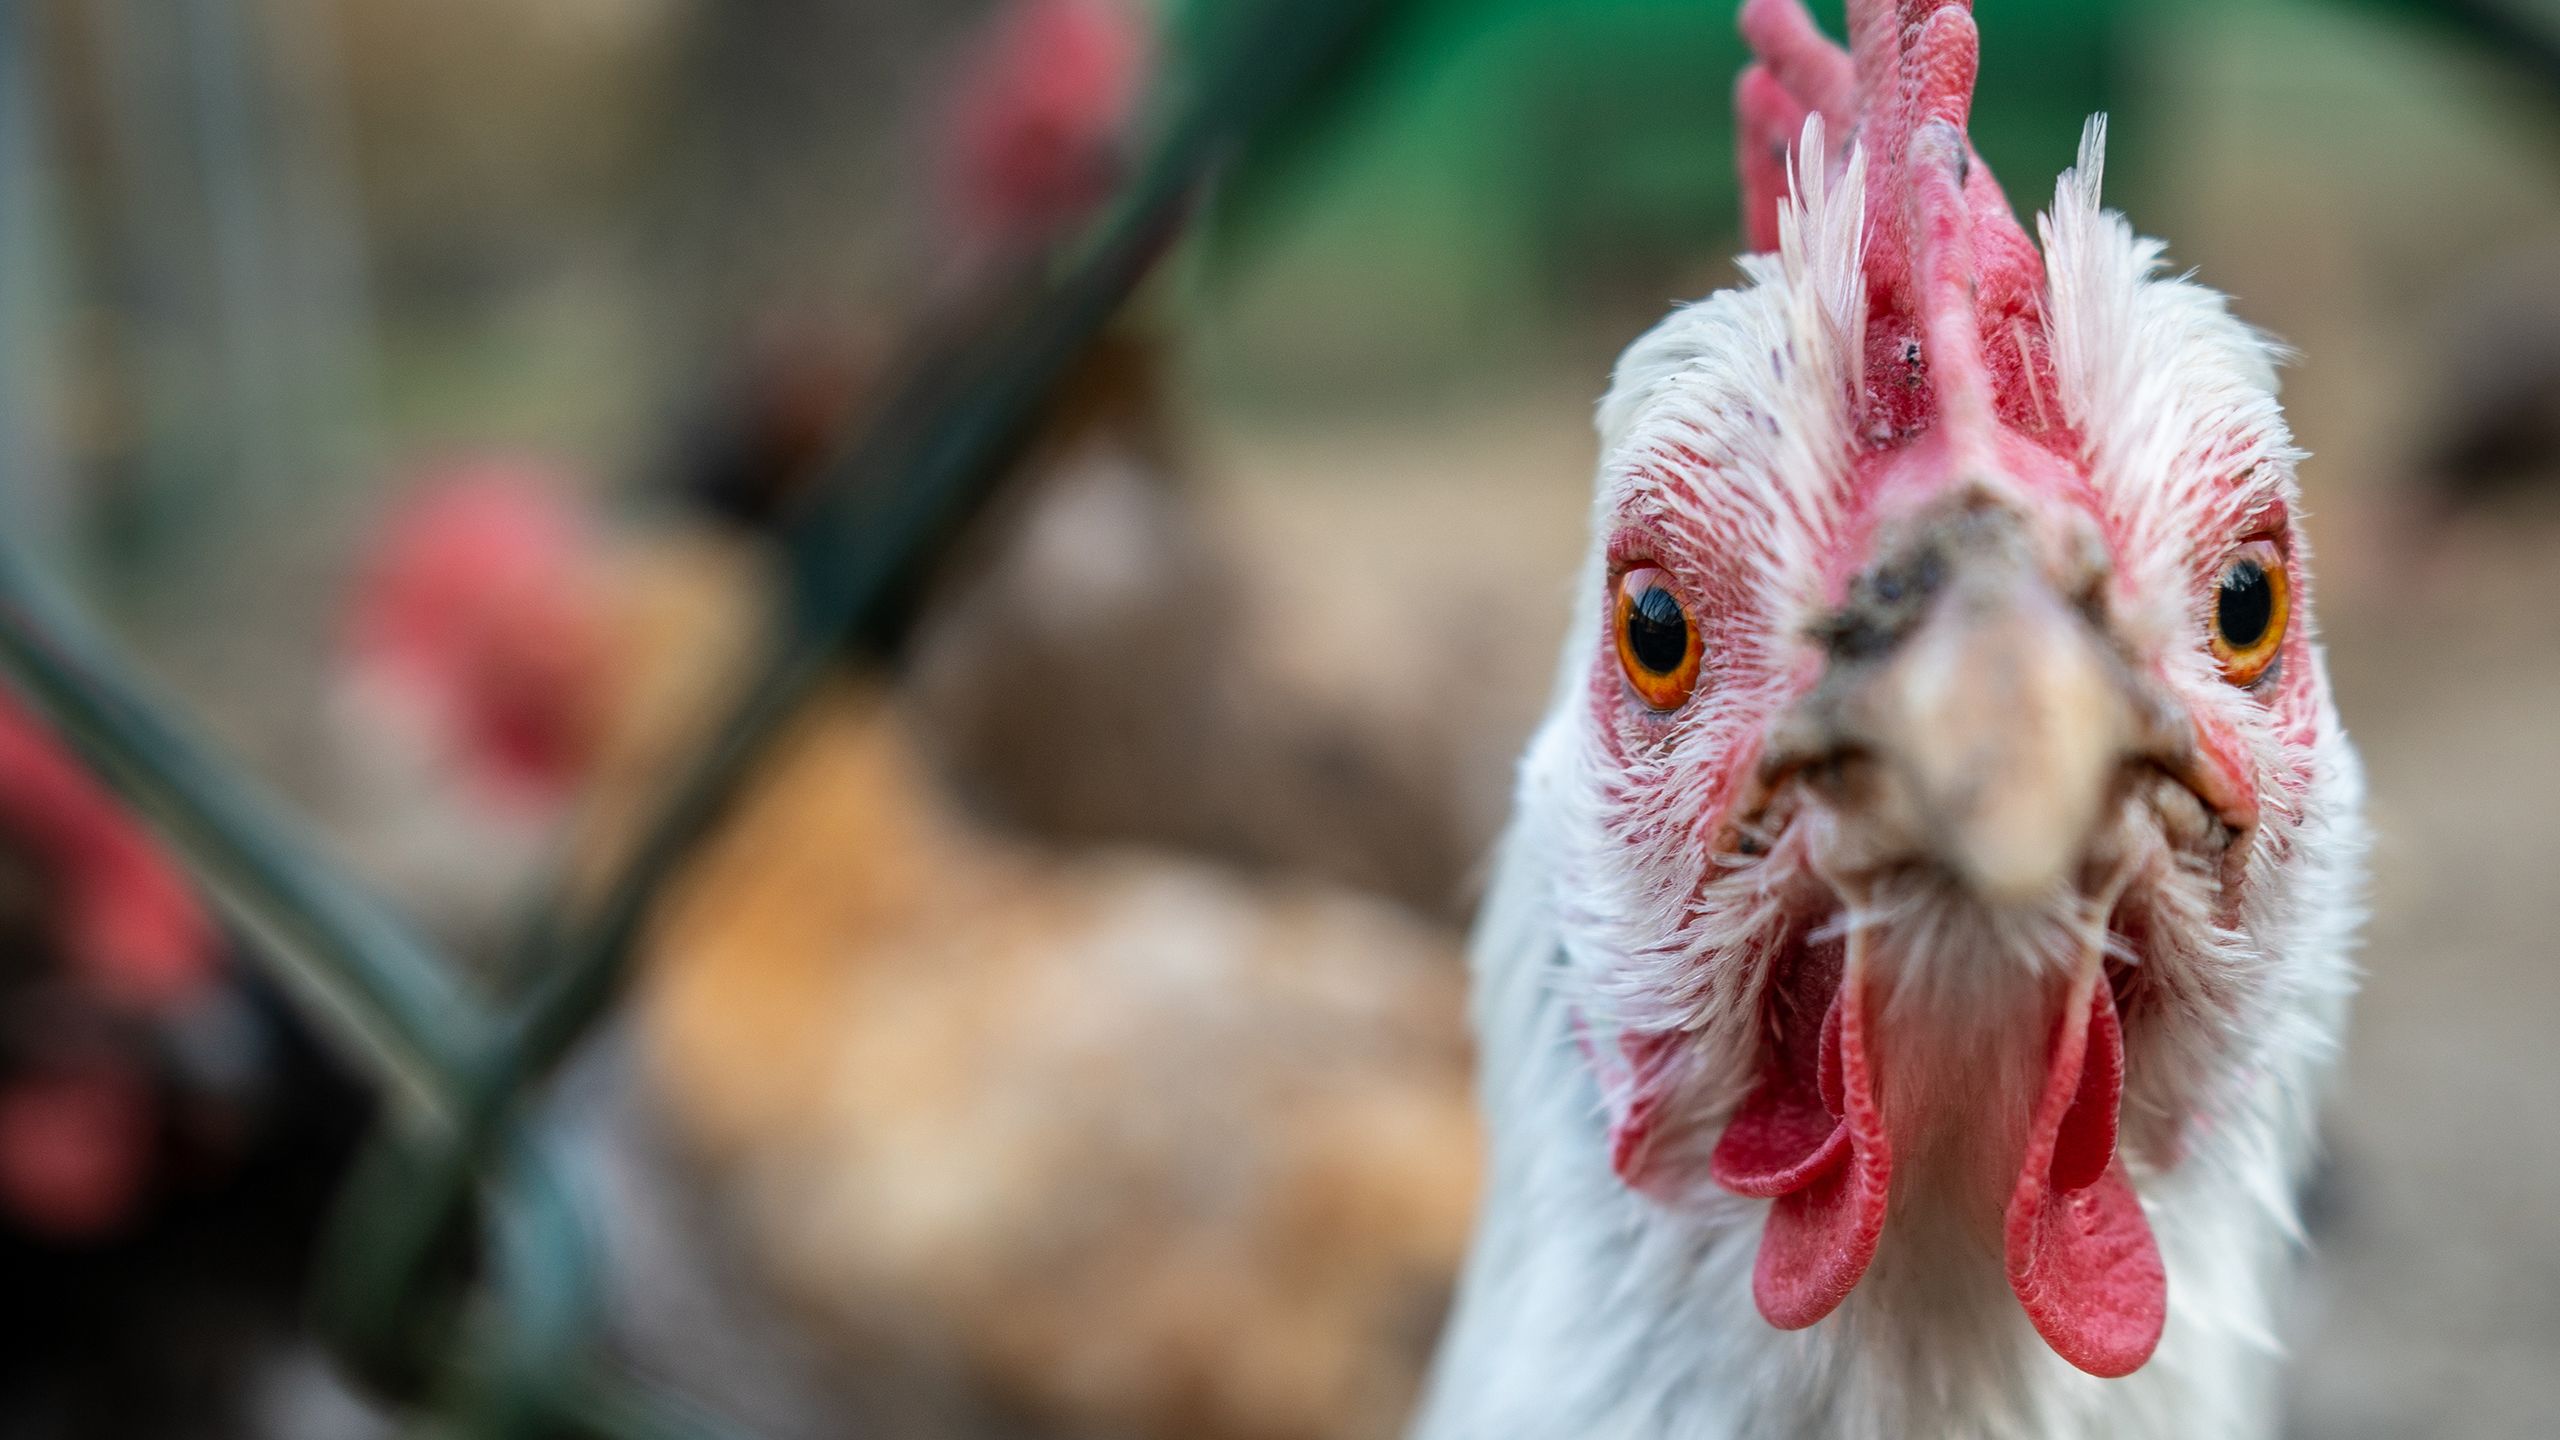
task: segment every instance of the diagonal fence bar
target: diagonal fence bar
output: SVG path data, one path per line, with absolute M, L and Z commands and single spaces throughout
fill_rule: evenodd
M 391 909 L 347 877 L 261 791 L 172 720 L 78 612 L 42 579 L 16 544 L 0 544 L 0 662 L 15 690 L 151 823 L 184 863 L 264 945 L 293 987 L 361 1048 L 400 1097 L 431 1118 L 449 1123 L 460 1116 L 464 1077 L 478 1069 L 497 1032 L 455 965 L 411 930 Z

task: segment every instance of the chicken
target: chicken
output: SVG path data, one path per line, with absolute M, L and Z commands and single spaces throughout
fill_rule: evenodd
M 635 1050 L 645 1092 L 763 1277 L 844 1356 L 902 1356 L 900 1385 L 954 1374 L 1043 1432 L 1184 1438 L 1389 1436 L 1408 1411 L 1464 1241 L 1478 1177 L 1456 959 L 1438 932 L 1377 901 L 1302 883 L 1253 882 L 1212 864 L 1139 850 L 1048 851 L 971 816 L 957 801 L 891 695 L 848 673 L 812 703 L 660 914 L 635 1007 Z M 684 543 L 627 558 L 618 665 L 629 695 L 604 753 L 591 847 L 604 850 L 694 734 L 688 720 L 747 625 L 735 550 Z M 901 1397 L 900 1434 L 973 1434 Z
M 929 758 L 991 819 L 1056 843 L 1136 843 L 1191 851 L 1267 874 L 1312 876 L 1398 899 L 1427 914 L 1459 919 L 1491 819 L 1478 820 L 1465 779 L 1479 760 L 1432 727 L 1448 696 L 1477 683 L 1479 661 L 1464 626 L 1433 615 L 1412 621 L 1438 645 L 1384 676 L 1340 663 L 1286 602 L 1272 548 L 1251 546 L 1204 497 L 1168 417 L 1160 366 L 1142 336 L 1108 339 L 1084 367 L 1022 465 L 1015 496 L 964 539 L 920 619 L 901 686 Z
M 610 1073 L 576 1091 L 601 1110 L 565 1118 L 626 1181 L 607 1225 L 644 1262 L 618 1330 L 639 1365 L 768 1434 L 819 1436 L 878 1426 L 913 1436 L 969 1436 L 989 1406 L 1043 1433 L 1280 1440 L 1392 1435 L 1409 1409 L 1464 1245 L 1478 1173 L 1456 948 L 1442 932 L 1376 899 L 1154 851 L 1049 849 L 971 814 L 921 742 L 896 690 L 848 668 L 801 715 L 660 911 Z M 735 680 L 760 606 L 754 554 L 731 536 L 663 535 L 604 548 L 605 527 L 519 494 L 501 504 L 468 472 L 394 513 L 395 533 L 434 516 L 473 519 L 386 539 L 382 553 L 443 555 L 432 585 L 388 584 L 414 567 L 377 563 L 356 611 L 429 590 L 445 616 L 493 613 L 523 588 L 515 558 L 538 550 L 593 583 L 558 590 L 557 634 L 602 637 L 574 674 L 603 694 L 563 709 L 603 717 L 574 782 L 585 798 L 573 848 L 582 879 L 604 870 L 699 738 L 698 722 Z M 388 768 L 444 776 L 464 808 L 506 799 L 515 726 L 402 723 L 374 735 L 393 749 L 439 741 Z M 671 1290 L 817 1346 L 813 1366 L 758 1357 L 755 1384 L 650 1313 Z M 506 670 L 473 654 L 528 643 L 504 627 L 455 624 L 404 702 L 426 717 L 472 714 L 481 678 Z M 743 1255 L 748 1285 L 720 1272 L 721 1255 Z M 840 1370 L 881 1376 L 838 1393 Z
M 1741 20 L 1758 58 L 1738 84 L 1749 283 L 1677 312 L 1626 352 L 1602 407 L 1593 539 L 1553 707 L 1531 744 L 1471 957 L 1492 1155 L 1488 1197 L 1418 1436 L 2246 1437 L 2275 1434 L 2273 1369 L 2300 1182 L 2350 992 L 2363 843 L 2360 781 L 2314 640 L 2292 444 L 2274 390 L 2275 348 L 2099 203 L 2104 125 L 2092 120 L 2032 244 L 1964 133 L 1980 51 L 1967 5 L 1851 0 L 1849 54 L 1823 39 L 1797 0 L 1749 0 Z
M 19 1228 L 55 1241 L 78 1242 L 112 1234 L 132 1223 L 150 1193 L 164 1116 L 153 1070 L 154 1033 L 209 1005 L 219 989 L 223 960 L 218 932 L 182 874 L 48 731 L 13 700 L 0 700 L 0 813 L 9 843 L 4 1052 L 7 1078 L 0 1080 L 0 1209 Z
M 600 538 L 578 499 L 578 478 L 563 467 L 526 456 L 488 452 L 421 466 L 361 557 L 349 592 L 333 704 L 341 789 L 335 808 L 360 863 L 372 878 L 448 936 L 485 944 L 503 927 L 592 768 L 613 689 L 608 589 Z
M 1412 844 L 1434 809 L 1400 763 L 1370 766 L 1342 709 L 1271 684 L 1244 589 L 1182 494 L 1153 341 L 1133 325 L 1101 339 L 1054 403 L 1009 495 L 942 566 L 897 674 L 847 665 L 808 706 L 657 914 L 630 1009 L 563 1092 L 562 1125 L 597 1157 L 617 1266 L 616 1345 L 652 1377 L 764 1435 L 1116 1435 L 1176 1440 L 1349 1440 L 1393 1434 L 1409 1412 L 1465 1241 L 1478 1172 L 1456 944 L 1439 928 L 1308 874 L 1319 845 L 1379 878 L 1416 851 L 1437 901 L 1455 891 L 1446 846 Z M 407 818 L 510 856 L 581 797 L 572 855 L 582 883 L 610 866 L 752 654 L 760 583 L 754 546 L 723 527 L 602 543 L 569 478 L 483 462 L 441 471 L 397 512 L 359 583 L 349 691 L 388 717 L 367 727 Z M 960 271 L 1015 264 L 1101 196 L 1133 95 L 1134 9 L 1106 0 L 1033 0 L 1001 12 L 955 106 L 948 201 Z M 863 348 L 780 328 L 680 450 L 678 488 L 725 520 L 787 520 L 823 473 L 825 417 L 857 409 Z M 1400 755 L 1430 756 L 1429 733 L 1406 726 Z
M 323 1414 L 340 1435 L 371 1434 L 359 1407 L 334 1385 L 296 1321 L 312 1238 L 366 1113 L 365 1096 L 268 986 L 230 962 L 222 932 L 178 868 L 61 743 L 13 699 L 0 698 L 0 1269 L 11 1285 L 0 1337 L 0 1433 L 97 1436 L 282 1436 Z
M 1351 883 L 1457 920 L 1493 819 L 1463 780 L 1496 758 L 1460 752 L 1432 722 L 1453 694 L 1480 683 L 1482 658 L 1440 622 L 1431 653 L 1401 662 L 1386 685 L 1340 664 L 1291 663 L 1305 632 L 1204 493 L 1195 451 L 1176 420 L 1164 340 L 1143 317 L 1124 317 L 1094 344 L 1053 399 L 1003 498 L 961 538 L 905 650 L 900 689 L 931 761 L 991 820 L 1062 844 L 1136 843 L 1195 851 L 1243 866 Z M 983 303 L 988 289 L 1091 215 L 1128 168 L 1129 135 L 1154 52 L 1147 10 L 1126 0 L 1025 0 L 996 8 L 962 56 L 933 147 L 937 274 L 919 327 L 930 333 Z M 790 517 L 830 460 L 839 423 L 878 398 L 878 344 L 794 314 L 766 324 L 685 418 L 669 488 L 717 519 L 758 530 Z
M 1121 143 L 1139 108 L 1152 67 L 1154 39 L 1142 8 L 1130 0 L 1017 0 L 999 10 L 969 54 L 941 125 L 940 206 L 954 261 L 964 269 L 1015 261 L 1070 232 L 1115 192 L 1126 166 Z
M 1250 884 L 1207 864 L 1138 852 L 1051 855 L 973 824 L 943 796 L 899 718 L 849 678 L 820 698 L 679 892 L 654 935 L 637 1024 L 650 1089 L 768 1277 L 841 1351 L 898 1353 L 924 1375 L 958 1373 L 1044 1433 L 1182 1438 L 1392 1435 L 1407 1411 L 1464 1242 L 1477 1173 L 1455 962 L 1435 933 L 1377 902 L 1319 889 Z
M 2546 245 L 2498 258 L 2463 278 L 2421 331 L 2426 358 L 2413 368 L 2425 379 L 2416 438 L 2402 481 L 2391 533 L 2395 548 L 2410 535 L 2438 534 L 2467 516 L 2509 517 L 2521 501 L 2547 489 L 2560 447 L 2560 261 Z
M 958 319 L 1093 215 L 1127 177 L 1130 133 L 1152 69 L 1154 42 L 1148 11 L 1133 0 L 1015 0 L 993 10 L 963 47 L 956 73 L 931 120 L 929 193 L 917 207 L 933 217 L 921 268 L 921 314 L 890 317 L 927 332 Z M 666 482 L 688 502 L 725 521 L 758 528 L 787 519 L 833 459 L 848 417 L 880 398 L 882 337 L 835 307 L 794 292 L 759 314 L 744 344 L 732 344 L 709 378 L 694 377 Z

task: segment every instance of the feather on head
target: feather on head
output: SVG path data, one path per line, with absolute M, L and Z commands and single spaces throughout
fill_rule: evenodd
M 1842 149 L 1822 160 L 1837 174 L 1852 144 L 1868 157 L 1864 268 L 1868 305 L 1865 375 L 1896 379 L 1925 355 L 1921 384 L 1864 384 L 1863 432 L 1878 438 L 1897 438 L 1933 423 L 1946 427 L 1957 451 L 1986 459 L 1995 421 L 2038 435 L 2055 428 L 2050 355 L 2044 345 L 2042 307 L 2046 279 L 2041 259 L 1966 133 L 1979 64 L 1979 35 L 1966 0 L 1851 0 L 1852 54 L 1820 34 L 1799 0 L 1748 0 L 1741 26 L 1757 57 L 1736 87 L 1745 230 L 1755 249 L 1778 249 L 1781 209 L 1792 199 L 1788 152 L 1814 115 Z

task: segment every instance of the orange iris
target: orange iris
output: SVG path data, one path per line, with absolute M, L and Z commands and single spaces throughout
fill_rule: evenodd
M 2278 657 L 2288 627 L 2290 605 L 2289 582 L 2282 556 L 2271 541 L 2255 540 L 2244 544 L 2227 559 L 2219 575 L 2211 615 L 2211 648 L 2227 680 L 2240 687 L 2254 684 L 2267 673 Z
M 1642 566 L 1626 571 L 1617 584 L 1613 625 L 1616 649 L 1622 670 L 1638 697 L 1653 710 L 1670 711 L 1685 703 L 1695 690 L 1702 656 L 1702 640 L 1664 570 Z

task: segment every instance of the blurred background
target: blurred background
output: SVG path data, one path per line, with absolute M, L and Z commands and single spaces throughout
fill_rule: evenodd
M 1543 702 L 1590 493 L 1590 411 L 1615 353 L 1668 308 L 1733 278 L 1732 15 L 1716 0 L 1452 0 L 1412 6 L 1314 118 L 1244 158 L 1047 408 L 1004 489 L 945 549 L 893 651 L 837 666 L 654 913 L 636 984 L 541 1104 L 596 1254 L 613 1352 L 706 1423 L 770 1437 L 1390 1437 L 1410 1405 L 1464 1240 L 1477 1171 L 1457 954 L 1514 755 Z M 448 950 L 495 977 L 545 872 L 602 876 L 740 671 L 775 589 L 775 536 L 865 417 L 894 416 L 903 357 L 959 331 L 1126 185 L 1183 43 L 1215 0 L 20 0 L 0 6 L 0 443 L 9 521 L 210 737 Z M 2023 211 L 2040 207 L 2090 111 L 2110 111 L 2109 199 L 2302 355 L 2288 378 L 2340 702 L 2373 774 L 2375 922 L 2295 1343 L 2296 1436 L 2547 1436 L 2560 1396 L 2560 967 L 2551 964 L 2560 763 L 2560 4 L 2524 0 L 1978 0 L 1986 47 L 1976 138 Z M 324 1357 L 304 1299 L 376 1082 L 25 717 L 8 711 L 0 750 L 35 781 L 0 796 L 0 1437 L 330 1437 L 453 1432 L 438 1385 L 354 1386 Z

